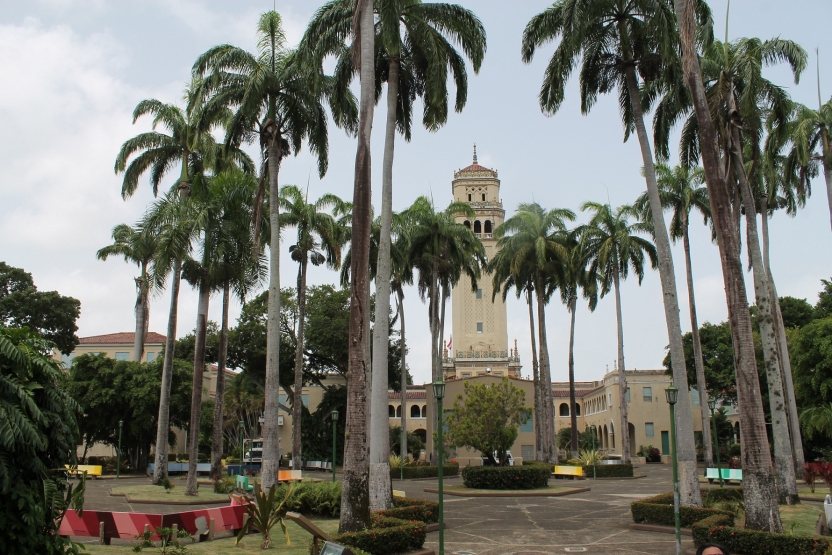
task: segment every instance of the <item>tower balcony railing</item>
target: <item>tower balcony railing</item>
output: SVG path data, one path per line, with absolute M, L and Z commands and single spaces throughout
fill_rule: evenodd
M 502 208 L 503 206 L 501 201 L 469 201 L 468 204 L 473 208 Z
M 447 353 L 443 358 L 443 362 L 452 364 L 454 361 L 471 360 L 480 360 L 485 359 L 506 361 L 519 363 L 519 356 L 512 351 L 502 350 L 466 350 L 468 351 L 459 350 L 455 352 L 455 356 L 449 356 Z
M 475 233 L 476 238 L 481 239 L 489 239 L 493 238 L 493 233 Z

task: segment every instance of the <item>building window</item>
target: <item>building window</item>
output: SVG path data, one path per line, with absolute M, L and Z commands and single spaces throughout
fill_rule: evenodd
M 625 391 L 625 399 L 628 404 L 631 400 L 630 395 L 630 389 L 628 386 Z
M 125 361 L 129 361 L 130 359 L 130 353 L 128 352 L 116 352 L 115 355 L 115 360 Z
M 612 407 L 613 403 L 613 397 L 611 393 L 609 393 L 608 396 L 609 401 L 609 406 Z
M 652 387 L 644 387 L 643 390 L 643 400 L 646 402 L 652 402 L 653 399 L 652 394 Z
M 471 223 L 469 220 L 465 220 L 463 223 L 463 225 L 469 229 L 471 229 Z
M 303 394 L 301 395 L 302 399 L 302 406 L 307 407 L 309 406 L 309 395 L 307 394 Z
M 483 324 L 482 322 L 478 322 L 476 325 L 477 333 L 483 333 Z
M 421 411 L 421 417 L 423 418 L 427 418 L 427 405 L 423 405 Z
M 493 375 L 496 376 L 502 376 L 503 374 L 504 373 L 500 371 L 498 372 L 494 372 Z
M 421 418 L 420 406 L 416 405 L 412 405 L 410 411 L 410 417 L 413 418 Z
M 401 413 L 402 408 L 400 404 L 399 406 L 396 407 L 396 416 L 397 418 L 401 418 L 402 414 Z
M 480 221 L 475 219 L 474 223 L 474 227 L 473 229 L 474 233 L 478 234 L 482 233 L 482 226 Z
M 698 389 L 692 388 L 691 389 L 691 393 L 692 405 L 696 406 L 700 406 L 700 398 Z
M 486 220 L 484 224 L 484 233 L 492 233 L 492 223 L 490 220 Z
M 482 299 L 482 289 L 477 289 L 476 292 L 476 299 Z
M 580 416 L 581 414 L 581 406 L 577 403 L 575 403 L 575 408 L 576 416 Z
M 156 357 L 156 353 L 154 352 L 148 352 L 146 356 L 147 356 L 147 362 L 151 362 L 155 361 Z
M 534 432 L 533 425 L 533 417 L 531 411 L 523 411 L 521 417 L 521 421 L 520 432 Z
M 472 200 L 472 194 L 469 193 L 468 196 L 468 201 L 471 202 Z
M 534 445 L 521 445 L 521 455 L 524 461 L 530 461 L 534 460 Z
M 470 373 L 462 373 L 462 377 L 463 379 L 472 377 Z
M 562 417 L 567 417 L 570 415 L 569 411 L 569 407 L 567 403 L 561 403 L 559 407 L 559 416 Z
M 486 200 L 486 195 L 484 192 L 482 195 L 482 201 L 485 202 Z
M 646 422 L 648 423 L 645 423 L 645 433 L 646 437 L 654 437 L 654 423 L 650 422 Z
M 395 416 L 396 411 L 394 406 L 390 405 L 388 405 L 388 417 L 390 418 L 394 418 Z

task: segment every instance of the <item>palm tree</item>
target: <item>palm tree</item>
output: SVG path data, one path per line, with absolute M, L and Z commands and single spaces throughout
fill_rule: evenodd
M 389 445 L 385 435 L 388 424 L 384 416 L 387 404 L 386 366 L 389 327 L 390 297 L 393 162 L 396 128 L 410 141 L 413 103 L 418 95 L 424 102 L 423 123 L 428 130 L 435 131 L 446 122 L 448 113 L 447 73 L 449 69 L 457 86 L 455 109 L 460 113 L 467 99 L 467 75 L 463 58 L 453 46 L 458 43 L 472 63 L 475 74 L 479 70 L 486 48 L 485 30 L 475 15 L 460 6 L 441 3 L 424 3 L 420 0 L 393 1 L 383 0 L 374 4 L 378 19 L 376 26 L 376 47 L 377 87 L 387 82 L 387 110 L 382 182 L 381 229 L 376 287 L 375 324 L 373 328 L 373 393 L 371 413 L 379 416 L 372 419 L 371 449 L 371 508 L 376 511 L 392 507 L 389 466 Z M 341 77 L 351 80 L 354 70 L 349 51 L 342 46 L 350 34 L 354 8 L 354 1 L 335 0 L 318 9 L 307 30 L 302 47 L 319 61 L 322 56 L 341 53 L 343 59 Z
M 781 61 L 789 63 L 796 83 L 806 63 L 806 52 L 794 42 L 777 38 L 765 41 L 755 38 L 745 38 L 729 43 L 726 37 L 724 44 L 716 40 L 705 52 L 702 62 L 705 89 L 711 103 L 712 115 L 724 130 L 720 137 L 724 152 L 730 162 L 728 179 L 735 183 L 746 219 L 747 244 L 753 270 L 754 288 L 768 384 L 778 488 L 780 502 L 790 504 L 799 502 L 795 474 L 795 465 L 786 412 L 787 399 L 782 382 L 778 335 L 775 330 L 775 311 L 772 299 L 772 277 L 765 268 L 757 228 L 757 199 L 750 185 L 757 180 L 761 158 L 761 146 L 766 117 L 785 122 L 790 112 L 791 103 L 786 92 L 762 76 L 762 67 Z M 747 147 L 751 153 L 751 169 L 746 169 L 743 151 Z M 738 205 L 733 212 L 738 218 L 741 210 Z M 800 447 L 800 467 L 804 466 Z
M 545 316 L 545 306 L 553 292 L 550 279 L 562 271 L 561 261 L 567 257 L 568 251 L 566 244 L 566 222 L 574 220 L 575 213 L 566 209 L 557 209 L 546 210 L 536 203 L 523 203 L 518 206 L 517 213 L 495 229 L 494 236 L 498 239 L 497 250 L 511 261 L 510 267 L 513 274 L 524 277 L 520 282 L 530 281 L 532 286 L 529 292 L 535 294 L 537 305 L 539 356 L 539 381 L 541 414 L 537 424 L 541 427 L 542 457 L 546 462 L 557 462 L 557 449 L 554 428 L 554 410 Z
M 806 431 L 807 437 L 812 437 L 817 434 L 827 438 L 832 438 L 832 403 L 825 404 L 806 408 L 800 413 L 800 419 Z
M 559 289 L 561 300 L 567 307 L 570 313 L 570 333 L 568 363 L 569 371 L 571 442 L 571 452 L 572 458 L 579 458 L 578 450 L 579 446 L 577 416 L 575 409 L 576 403 L 574 360 L 574 344 L 577 301 L 579 292 L 587 300 L 590 311 L 594 311 L 597 304 L 597 279 L 587 269 L 588 262 L 583 243 L 573 236 L 569 236 L 565 244 L 568 250 L 566 256 L 560 260 L 561 271 L 553 275 L 554 281 L 553 285 Z
M 295 54 L 287 46 L 280 15 L 273 10 L 261 15 L 258 25 L 258 52 L 254 54 L 228 44 L 213 47 L 199 57 L 193 67 L 194 76 L 205 77 L 201 94 L 209 99 L 205 105 L 234 108 L 234 112 L 226 126 L 226 144 L 237 144 L 245 138 L 258 136 L 265 161 L 255 201 L 254 230 L 258 231 L 261 210 L 266 196 L 264 179 L 268 178 L 270 236 L 270 265 L 266 379 L 266 399 L 262 472 L 264 489 L 269 488 L 277 478 L 279 447 L 277 420 L 279 381 L 279 316 L 280 312 L 279 249 L 279 197 L 278 177 L 281 161 L 292 152 L 298 153 L 305 139 L 311 151 L 317 155 L 319 175 L 323 176 L 327 168 L 327 121 L 321 98 L 328 95 L 336 122 L 349 126 L 355 111 L 350 96 L 337 98 L 332 95 L 331 82 L 319 71 L 299 63 Z M 260 239 L 256 234 L 255 246 Z
M 590 211 L 592 216 L 589 223 L 578 227 L 576 233 L 583 243 L 584 253 L 589 261 L 589 269 L 590 279 L 597 279 L 600 286 L 600 295 L 602 299 L 611 289 L 615 292 L 618 347 L 618 356 L 617 367 L 619 379 L 619 393 L 622 458 L 623 462 L 630 462 L 630 451 L 628 421 L 628 410 L 626 397 L 627 383 L 625 370 L 623 322 L 620 291 L 620 280 L 627 278 L 631 269 L 635 273 L 640 285 L 644 276 L 645 256 L 653 269 L 658 266 L 658 257 L 655 246 L 648 240 L 636 234 L 652 231 L 651 227 L 639 221 L 630 224 L 629 219 L 638 215 L 632 206 L 622 206 L 614 210 L 607 204 L 588 202 L 581 207 L 582 211 Z
M 251 215 L 250 199 L 258 186 L 256 180 L 250 173 L 232 167 L 219 174 L 215 179 L 214 187 L 224 192 L 224 197 L 231 201 L 222 208 L 224 216 L 219 236 L 222 240 L 217 249 L 219 261 L 213 279 L 222 289 L 222 311 L 215 400 L 213 420 L 213 429 L 211 455 L 211 476 L 221 475 L 222 469 L 225 387 L 225 376 L 229 328 L 228 323 L 230 298 L 232 291 L 243 303 L 248 292 L 263 279 L 266 266 L 262 258 L 262 248 L 255 253 L 253 238 L 250 227 Z
M 812 165 L 819 162 L 823 170 L 827 192 L 831 221 L 832 219 L 832 145 L 830 145 L 829 129 L 832 128 L 832 98 L 824 104 L 821 104 L 820 90 L 818 90 L 818 110 L 813 110 L 803 105 L 798 105 L 795 114 L 791 136 L 793 144 L 791 156 L 796 164 L 801 168 L 801 181 L 807 183 L 812 172 L 808 171 Z
M 532 18 L 524 32 L 521 51 L 524 62 L 530 62 L 539 46 L 559 38 L 560 42 L 547 68 L 539 97 L 542 110 L 549 115 L 555 113 L 563 103 L 565 84 L 573 69 L 581 58 L 581 110 L 586 114 L 600 95 L 618 89 L 620 109 L 625 127 L 625 141 L 634 129 L 638 137 L 652 217 L 656 225 L 656 248 L 659 255 L 659 269 L 673 370 L 674 384 L 683 391 L 688 391 L 674 268 L 669 238 L 664 224 L 650 143 L 645 126 L 639 84 L 639 76 L 647 83 L 662 77 L 662 63 L 674 53 L 677 38 L 668 4 L 660 0 L 556 0 L 550 8 Z M 681 472 L 681 496 L 683 505 L 701 506 L 689 395 L 682 395 L 678 404 L 677 434 L 679 441 L 678 459 Z M 704 29 L 710 29 L 710 15 L 704 3 L 696 4 Z
M 725 177 L 721 165 L 721 155 L 717 140 L 717 130 L 711 115 L 698 55 L 694 0 L 674 0 L 674 7 L 677 18 L 682 57 L 682 74 L 690 93 L 691 103 L 696 114 L 700 151 L 711 201 L 713 221 L 722 265 L 728 312 L 734 348 L 738 398 L 741 406 L 740 418 L 745 448 L 743 452 L 743 468 L 748 470 L 749 479 L 744 479 L 744 493 L 746 501 L 746 527 L 782 533 L 776 489 L 771 471 L 771 457 L 769 452 L 756 363 L 747 296 L 739 253 L 739 241 L 733 230 L 733 214 Z
M 280 203 L 283 211 L 280 217 L 280 226 L 285 227 L 293 226 L 297 228 L 297 238 L 295 244 L 290 247 L 291 258 L 299 264 L 297 283 L 298 321 L 296 337 L 295 372 L 294 376 L 292 454 L 295 468 L 301 468 L 302 463 L 301 448 L 301 432 L 304 334 L 306 306 L 307 269 L 310 261 L 315 267 L 325 263 L 330 267 L 336 269 L 340 266 L 341 256 L 340 234 L 336 220 L 324 210 L 330 207 L 339 207 L 342 203 L 341 199 L 331 194 L 326 194 L 313 203 L 308 203 L 307 194 L 294 185 L 285 185 L 280 192 Z
M 374 90 L 374 38 L 372 0 L 357 0 L 353 21 L 354 36 L 358 39 L 358 48 L 354 51 L 359 54 L 360 96 L 357 150 L 356 155 L 353 199 L 351 244 L 354 254 L 351 264 L 349 331 L 349 357 L 347 387 L 347 414 L 341 508 L 339 532 L 348 532 L 368 528 L 370 524 L 369 491 L 367 487 L 369 468 L 367 426 L 367 373 L 370 368 L 369 353 L 365 346 L 369 336 L 369 252 L 372 217 L 371 210 L 371 135 L 374 110 L 373 96 Z
M 532 368 L 534 399 L 534 421 L 538 424 L 534 427 L 535 433 L 535 460 L 544 461 L 544 424 L 547 420 L 544 411 L 545 403 L 543 397 L 538 365 L 536 331 L 534 320 L 534 286 L 532 268 L 534 263 L 533 259 L 527 260 L 518 267 L 513 268 L 512 252 L 505 250 L 499 250 L 488 262 L 487 272 L 492 275 L 492 303 L 498 292 L 502 289 L 502 296 L 504 303 L 507 298 L 509 292 L 513 287 L 516 292 L 517 298 L 524 294 L 529 309 L 530 331 L 530 337 L 532 349 Z
M 486 264 L 484 247 L 472 230 L 457 221 L 457 216 L 475 217 L 470 204 L 463 202 L 453 202 L 445 210 L 437 211 L 432 201 L 423 196 L 416 199 L 413 205 L 407 209 L 405 216 L 412 222 L 409 238 L 410 253 L 407 257 L 418 271 L 418 289 L 423 300 L 427 298 L 431 336 L 431 381 L 442 380 L 442 330 L 444 326 L 444 305 L 452 287 L 465 275 L 470 280 L 472 290 L 476 290 L 482 267 Z M 433 407 L 434 430 L 438 426 L 439 418 L 435 407 Z
M 99 250 L 96 255 L 101 260 L 105 260 L 111 256 L 123 256 L 125 261 L 134 263 L 139 267 L 140 275 L 134 279 L 136 285 L 137 295 L 135 306 L 135 315 L 136 319 L 133 360 L 141 362 L 149 320 L 149 295 L 155 281 L 152 274 L 149 270 L 156 253 L 156 238 L 125 224 L 121 224 L 113 228 L 112 235 L 113 243 Z
M 677 166 L 672 169 L 664 163 L 656 164 L 656 172 L 662 206 L 672 212 L 670 224 L 670 237 L 674 242 L 681 239 L 684 247 L 688 293 L 696 378 L 703 423 L 708 422 L 710 417 L 707 404 L 708 394 L 705 377 L 695 299 L 689 236 L 689 225 L 691 212 L 695 209 L 703 216 L 706 226 L 710 218 L 710 205 L 707 190 L 704 186 L 705 174 L 700 167 Z M 709 427 L 703 425 L 702 433 L 706 465 L 711 468 L 714 464 L 713 449 Z M 634 205 L 646 222 L 650 222 L 649 200 L 646 194 L 641 194 Z
M 143 115 L 153 115 L 153 130 L 128 140 L 123 144 L 117 156 L 114 169 L 116 174 L 123 173 L 122 195 L 125 199 L 135 194 L 140 176 L 150 169 L 150 182 L 155 196 L 162 180 L 167 173 L 179 161 L 181 165 L 180 176 L 175 186 L 180 200 L 186 200 L 190 193 L 191 167 L 209 165 L 216 148 L 212 137 L 209 132 L 212 126 L 219 121 L 220 112 L 201 112 L 183 109 L 154 99 L 140 101 L 133 112 L 133 124 Z M 167 475 L 167 460 L 169 425 L 170 384 L 172 377 L 181 268 L 181 259 L 167 259 L 163 256 L 164 262 L 171 262 L 168 272 L 160 272 L 159 275 L 171 274 L 171 297 L 160 398 L 159 416 L 157 422 L 156 460 L 153 480 L 156 484 Z M 183 244 L 173 241 L 174 248 L 165 254 L 175 256 L 183 251 Z M 192 81 L 185 95 L 190 99 L 198 83 Z M 175 199 L 169 196 L 166 210 L 169 215 L 176 211 L 170 205 Z M 165 127 L 168 133 L 157 131 L 156 127 Z M 174 233 L 170 237 L 179 237 Z M 179 211 L 186 210 L 180 206 Z

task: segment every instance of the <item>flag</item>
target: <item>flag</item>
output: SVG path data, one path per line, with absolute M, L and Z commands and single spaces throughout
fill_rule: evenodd
M 452 344 L 452 334 L 449 338 L 449 341 L 445 344 L 446 349 L 451 350 Z

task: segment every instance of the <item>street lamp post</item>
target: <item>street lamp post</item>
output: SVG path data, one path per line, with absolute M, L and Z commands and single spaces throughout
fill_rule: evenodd
M 719 478 L 720 488 L 724 488 L 723 479 L 721 473 L 721 467 L 719 447 L 716 424 L 714 417 L 714 413 L 716 406 L 717 400 L 714 398 L 709 398 L 708 405 L 710 409 L 712 426 L 715 445 L 717 466 L 718 474 Z
M 334 483 L 336 480 L 336 474 L 335 476 L 337 457 L 337 424 L 339 415 L 339 411 L 336 409 L 331 412 L 333 428 L 333 440 L 332 463 L 332 482 Z
M 240 419 L 239 424 L 240 448 L 241 449 L 240 454 L 240 458 L 239 475 L 243 474 L 244 449 L 244 421 Z
M 120 478 L 120 466 L 122 443 L 123 420 L 119 420 L 119 439 L 118 443 L 117 462 L 117 478 Z
M 671 386 L 665 390 L 667 401 L 670 407 L 670 423 L 672 463 L 673 471 L 674 497 L 674 511 L 676 542 L 676 554 L 681 555 L 681 534 L 680 511 L 679 505 L 680 501 L 677 461 L 676 436 L 675 423 L 675 405 L 678 399 L 678 390 L 672 383 Z
M 595 438 L 596 440 L 596 432 L 597 428 L 595 424 L 591 424 L 590 428 L 592 439 L 592 447 L 593 469 L 593 478 L 595 481 L 596 477 L 596 443 Z
M 445 383 L 440 380 L 433 384 L 433 392 L 438 404 L 438 427 L 437 431 L 438 447 L 438 481 L 439 523 L 439 551 L 438 555 L 444 555 L 444 529 L 443 498 L 443 478 L 444 454 L 443 431 L 444 425 L 443 400 L 445 393 Z

